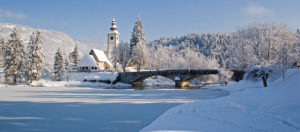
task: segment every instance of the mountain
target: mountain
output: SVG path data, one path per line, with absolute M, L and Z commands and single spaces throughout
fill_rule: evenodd
M 81 39 L 75 40 L 68 35 L 64 33 L 56 31 L 50 30 L 39 29 L 41 31 L 43 42 L 42 40 L 42 44 L 44 51 L 45 56 L 44 63 L 46 69 L 51 70 L 53 67 L 54 59 L 54 55 L 58 48 L 60 47 L 64 54 L 64 56 L 67 56 L 74 48 L 76 43 L 78 43 L 79 51 L 82 58 L 83 54 L 87 54 L 91 48 L 97 48 L 105 51 L 105 48 L 102 48 L 101 43 L 100 43 L 96 41 L 83 40 Z M 4 36 L 6 42 L 9 38 L 9 36 L 13 29 L 14 28 L 16 27 L 20 35 L 26 50 L 26 48 L 33 31 L 38 30 L 38 29 L 37 29 L 22 25 L 11 24 L 7 23 L 0 23 L 0 36 Z
M 95 48 L 101 50 L 106 51 L 107 47 L 107 44 L 106 43 L 102 43 L 98 41 L 94 40 L 79 39 L 75 39 L 75 41 L 78 45 L 79 50 L 80 48 L 81 53 L 85 54 L 90 53 L 88 52 L 92 49 L 90 48 Z

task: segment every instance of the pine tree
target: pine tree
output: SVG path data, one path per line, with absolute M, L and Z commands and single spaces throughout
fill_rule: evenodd
M 69 78 L 69 73 L 72 69 L 71 63 L 70 60 L 70 56 L 66 56 L 68 57 L 65 57 L 64 68 L 65 74 L 66 72 L 67 82 Z
M 70 59 L 72 68 L 73 71 L 77 70 L 77 64 L 79 63 L 80 59 L 79 60 L 80 55 L 79 57 L 79 51 L 77 45 L 76 43 L 76 45 L 73 52 L 70 53 L 70 57 L 71 61 Z
M 20 41 L 20 37 L 16 28 L 14 28 L 12 33 L 10 35 L 10 40 L 9 38 L 8 43 L 5 47 L 5 61 L 4 68 L 6 83 L 11 84 L 15 84 L 18 82 L 22 81 L 24 72 L 23 70 L 24 68 L 24 47 L 21 40 Z
M 137 66 L 137 71 L 139 71 L 145 66 L 146 66 L 148 51 L 146 44 L 145 33 L 144 35 L 143 27 L 141 22 L 140 17 L 138 17 L 133 29 L 132 36 L 130 42 L 131 54 L 130 52 L 131 58 L 131 62 L 135 65 Z
M 66 72 L 70 72 L 72 69 L 72 67 L 70 57 L 65 57 L 64 66 Z
M 27 79 L 30 85 L 34 80 L 39 80 L 41 77 L 41 71 L 43 68 L 43 61 L 44 55 L 42 45 L 41 46 L 42 41 L 42 37 L 40 31 L 35 32 L 37 33 L 33 32 L 28 45 L 27 49 L 28 52 L 26 66 Z
M 59 47 L 55 55 L 54 68 L 54 75 L 56 80 L 61 81 L 63 77 L 64 73 L 64 59 L 60 48 Z
M 135 23 L 132 34 L 130 42 L 130 45 L 131 49 L 139 43 L 140 44 L 146 44 L 146 41 L 144 32 L 143 28 L 142 23 L 139 16 L 138 15 L 137 20 Z

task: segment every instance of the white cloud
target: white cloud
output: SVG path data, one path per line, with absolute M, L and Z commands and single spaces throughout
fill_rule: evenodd
M 268 16 L 273 17 L 275 16 L 275 13 L 273 11 L 266 8 L 262 6 L 251 3 L 249 3 L 247 7 L 243 9 L 242 8 L 242 12 L 247 16 L 254 17 L 264 17 Z
M 22 13 L 14 13 L 16 12 L 1 10 L 0 8 L 0 20 L 7 19 L 24 19 L 28 18 L 28 16 Z

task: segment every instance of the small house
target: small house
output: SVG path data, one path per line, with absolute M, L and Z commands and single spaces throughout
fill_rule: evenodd
M 110 68 L 113 67 L 113 66 L 106 56 L 104 52 L 101 50 L 96 49 L 92 49 L 89 53 L 89 54 L 84 56 L 80 61 L 77 66 L 78 67 L 78 71 L 85 72 L 100 70 L 112 69 Z
M 94 70 L 98 70 L 98 66 L 93 56 L 91 55 L 85 55 L 80 61 L 77 66 L 78 67 L 78 71 L 84 72 L 88 72 Z
M 111 69 L 113 66 L 106 56 L 104 52 L 101 50 L 96 49 L 92 49 L 89 54 L 93 56 L 98 66 L 98 69 L 101 70 L 107 69 Z

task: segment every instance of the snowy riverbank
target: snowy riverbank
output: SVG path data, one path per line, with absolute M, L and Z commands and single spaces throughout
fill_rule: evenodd
M 61 81 L 57 81 L 50 77 L 45 77 L 45 78 L 38 81 L 33 82 L 31 86 L 36 87 L 65 87 L 63 86 L 72 87 L 97 87 L 116 88 L 126 88 L 131 87 L 131 85 L 122 83 L 119 82 L 115 84 L 111 83 L 104 83 L 107 82 L 114 82 L 116 79 L 118 75 L 118 73 L 117 73 L 106 71 L 102 72 L 77 72 L 69 73 L 67 78 L 66 76 L 65 79 Z M 103 81 L 101 82 L 98 81 Z M 68 81 L 67 79 L 68 77 Z
M 300 69 L 294 69 L 287 72 L 287 78 L 283 79 L 282 78 L 270 83 L 269 87 L 263 88 L 261 83 L 252 84 L 244 81 L 227 86 L 223 88 L 232 92 L 230 95 L 225 97 L 211 100 L 203 100 L 192 103 L 180 105 L 169 110 L 162 115 L 148 126 L 143 129 L 142 132 L 161 132 L 174 131 L 178 132 L 181 131 L 188 132 L 211 131 L 244 131 L 242 132 L 251 131 L 300 131 Z

